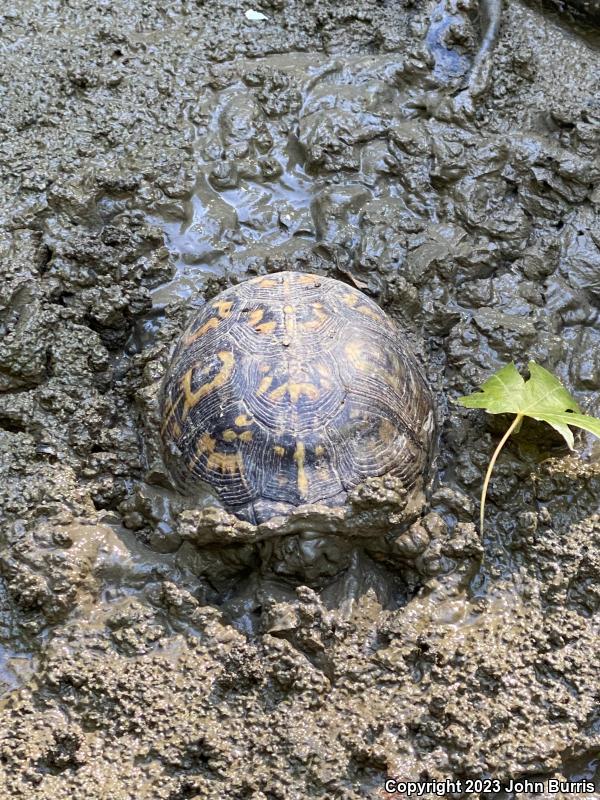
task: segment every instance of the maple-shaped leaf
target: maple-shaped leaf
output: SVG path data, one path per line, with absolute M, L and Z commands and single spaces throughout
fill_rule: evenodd
M 582 413 L 577 403 L 567 390 L 554 375 L 531 360 L 528 365 L 530 376 L 525 382 L 513 363 L 508 364 L 487 380 L 479 390 L 470 395 L 459 398 L 454 402 L 469 408 L 483 408 L 490 414 L 507 413 L 516 414 L 515 418 L 498 445 L 490 461 L 482 489 L 480 522 L 482 533 L 486 493 L 492 470 L 499 453 L 512 432 L 517 430 L 525 416 L 550 424 L 565 440 L 570 449 L 574 449 L 574 438 L 569 426 L 579 427 L 592 433 L 600 438 L 600 420 Z
M 512 363 L 508 364 L 484 383 L 479 390 L 470 395 L 459 398 L 456 402 L 466 407 L 475 408 L 484 408 L 489 414 L 512 413 L 530 417 L 548 423 L 563 436 L 570 449 L 574 449 L 574 440 L 569 425 L 582 428 L 600 437 L 600 420 L 583 414 L 577 403 L 567 390 L 554 375 L 531 360 L 528 365 L 530 377 L 526 382 Z

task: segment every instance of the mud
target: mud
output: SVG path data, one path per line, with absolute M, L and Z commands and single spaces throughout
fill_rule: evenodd
M 488 93 L 474 101 L 464 92 L 479 36 L 476 9 L 467 3 L 260 2 L 261 20 L 237 3 L 78 2 L 4 5 L 0 128 L 2 295 L 0 299 L 0 681 L 0 797 L 42 799 L 382 798 L 385 779 L 593 778 L 600 788 L 599 622 L 600 586 L 599 446 L 582 435 L 572 456 L 543 425 L 525 425 L 500 458 L 490 490 L 486 536 L 480 543 L 474 527 L 482 475 L 505 421 L 450 405 L 505 362 L 535 360 L 560 375 L 586 410 L 600 416 L 600 159 L 600 81 L 596 32 L 547 6 L 507 3 Z M 342 615 L 336 596 L 289 580 L 263 580 L 263 555 L 255 553 L 257 534 L 205 507 L 181 510 L 159 456 L 156 396 L 169 352 L 194 308 L 244 277 L 285 269 L 321 272 L 367 291 L 403 328 L 438 394 L 442 431 L 436 485 L 422 527 L 432 551 L 428 569 L 405 571 L 368 557 L 358 566 L 357 603 Z M 367 492 L 365 513 L 385 519 L 385 501 Z M 213 546 L 220 534 L 236 537 L 233 551 Z M 328 522 L 337 535 L 345 530 L 342 513 Z

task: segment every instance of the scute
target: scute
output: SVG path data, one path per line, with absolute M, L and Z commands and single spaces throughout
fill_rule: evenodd
M 427 385 L 393 321 L 360 291 L 332 279 L 290 271 L 256 278 L 226 290 L 204 306 L 185 331 L 175 351 L 161 389 L 162 440 L 165 462 L 182 490 L 190 493 L 207 487 L 217 494 L 226 507 L 241 517 L 257 522 L 270 516 L 269 509 L 315 502 L 342 504 L 348 491 L 367 477 L 389 474 L 400 476 L 408 488 L 423 480 L 430 464 L 435 429 L 433 400 Z

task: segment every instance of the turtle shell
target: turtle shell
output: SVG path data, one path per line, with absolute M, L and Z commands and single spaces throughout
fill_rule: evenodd
M 257 523 L 304 503 L 342 504 L 349 490 L 370 476 L 398 475 L 407 489 L 420 484 L 430 464 L 435 430 L 433 397 L 403 336 L 391 319 L 363 293 L 335 279 L 293 272 L 283 272 L 248 280 L 221 293 L 203 307 L 183 334 L 174 353 L 161 389 L 161 432 L 165 463 L 181 489 L 189 493 L 209 487 L 233 514 Z

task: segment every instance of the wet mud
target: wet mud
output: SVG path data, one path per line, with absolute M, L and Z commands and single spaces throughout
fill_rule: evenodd
M 31 800 L 238 798 L 385 798 L 384 780 L 546 779 L 600 780 L 600 514 L 600 449 L 589 437 L 577 437 L 577 455 L 564 450 L 552 432 L 533 422 L 512 439 L 495 469 L 483 542 L 476 531 L 479 491 L 487 460 L 507 421 L 451 405 L 511 358 L 522 368 L 532 358 L 560 376 L 587 412 L 600 416 L 600 80 L 597 32 L 551 4 L 507 2 L 487 92 L 474 99 L 465 90 L 480 34 L 476 5 L 432 2 L 198 3 L 122 2 L 16 3 L 2 7 L 0 390 L 0 797 Z M 187 507 L 169 481 L 160 457 L 157 394 L 173 346 L 192 313 L 223 289 L 251 276 L 284 270 L 310 271 L 343 280 L 367 293 L 401 325 L 437 395 L 441 433 L 435 486 L 417 532 L 405 537 L 402 566 L 365 553 L 352 580 L 358 598 L 348 614 L 329 587 L 267 574 L 268 548 L 284 548 L 308 519 L 337 536 L 351 533 L 347 510 L 302 509 L 275 530 L 258 530 L 203 501 Z M 360 489 L 353 512 L 380 530 L 401 501 L 393 486 Z

